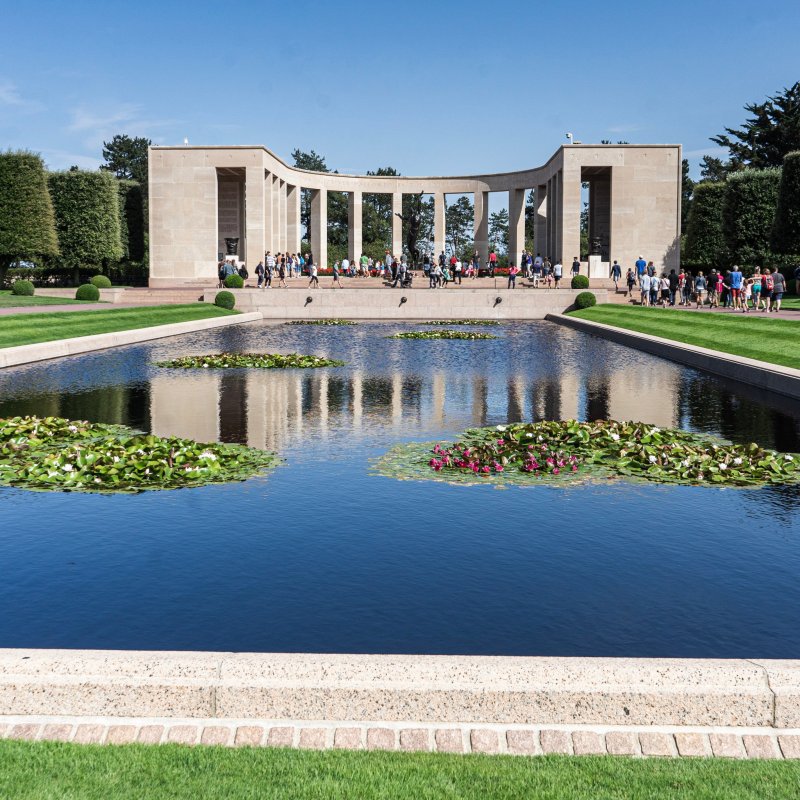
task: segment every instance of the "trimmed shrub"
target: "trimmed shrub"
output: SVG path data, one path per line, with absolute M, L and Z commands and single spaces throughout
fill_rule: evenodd
M 723 211 L 726 189 L 725 183 L 703 182 L 695 187 L 687 224 L 686 243 L 684 255 L 686 261 L 704 267 L 721 266 L 728 261 L 726 250 L 725 237 L 723 233 Z
M 771 240 L 773 250 L 779 253 L 788 254 L 800 254 L 800 151 L 787 154 L 784 158 L 781 180 Z
M 0 284 L 4 278 L 6 268 L 16 261 L 37 259 L 58 254 L 58 243 L 55 226 L 53 207 L 50 197 L 44 165 L 40 156 L 29 152 L 2 152 L 0 156 Z
M 577 295 L 575 299 L 575 307 L 578 309 L 585 309 L 596 305 L 596 297 L 593 292 L 585 291 Z
M 111 288 L 112 284 L 110 280 L 106 275 L 99 274 L 92 277 L 89 282 L 95 286 L 99 289 L 104 289 Z
M 214 304 L 217 306 L 225 309 L 232 310 L 235 305 L 235 297 L 230 291 L 221 291 L 216 294 Z
M 100 267 L 106 261 L 116 261 L 123 255 L 120 237 L 120 214 L 117 181 L 110 173 L 101 171 L 95 172 L 75 170 L 49 174 L 49 182 L 55 215 L 62 264 L 73 269 L 88 266 Z
M 761 170 L 746 170 L 730 175 L 727 180 L 723 213 L 723 230 L 728 251 L 732 260 L 741 265 L 763 264 L 769 258 L 771 237 L 781 179 L 781 170 L 776 168 Z
M 224 281 L 224 287 L 231 289 L 241 289 L 244 285 L 244 281 L 241 276 L 234 274 L 226 277 Z
M 88 283 L 90 284 L 84 284 L 78 287 L 75 297 L 78 300 L 91 301 L 95 301 L 99 300 L 99 289 L 94 284 Z
M 571 289 L 589 289 L 589 278 L 584 275 L 579 274 L 572 277 L 571 282 Z
M 17 280 L 12 284 L 11 291 L 13 295 L 20 296 L 34 296 L 34 286 L 29 280 Z

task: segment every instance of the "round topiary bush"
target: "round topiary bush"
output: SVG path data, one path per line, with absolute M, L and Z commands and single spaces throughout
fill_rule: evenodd
M 35 291 L 32 283 L 27 280 L 18 280 L 13 283 L 11 290 L 12 294 L 18 296 L 33 296 Z
M 235 297 L 230 291 L 221 291 L 216 294 L 214 304 L 217 306 L 225 309 L 232 310 L 235 305 Z
M 241 276 L 234 274 L 226 277 L 224 281 L 224 287 L 231 289 L 241 289 L 244 285 L 244 281 Z
M 75 298 L 78 300 L 91 301 L 95 301 L 99 300 L 99 289 L 94 284 L 84 284 L 79 286 L 76 292 Z
M 589 280 L 587 276 L 579 274 L 576 275 L 571 278 L 571 289 L 589 289 Z
M 592 292 L 584 291 L 577 295 L 575 299 L 575 307 L 578 309 L 584 309 L 596 305 L 596 297 Z
M 110 280 L 107 276 L 100 274 L 94 276 L 90 279 L 90 283 L 95 286 L 99 289 L 104 289 L 111 288 L 112 285 Z

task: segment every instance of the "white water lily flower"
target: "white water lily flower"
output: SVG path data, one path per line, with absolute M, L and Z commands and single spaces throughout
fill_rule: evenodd
M 654 434 L 660 432 L 660 428 L 656 427 L 654 427 L 651 429 L 651 433 Z
M 528 438 L 532 438 L 533 437 L 533 433 L 529 432 L 527 432 L 526 435 Z
M 742 458 L 740 457 L 736 457 L 738 458 L 734 458 L 733 463 L 738 466 L 739 465 L 742 463 Z
M 78 428 L 74 425 L 70 425 L 69 427 L 68 425 L 68 430 L 72 432 L 77 432 Z
M 114 463 L 118 463 L 120 460 L 121 459 L 117 456 L 113 456 L 115 457 L 113 459 Z
M 149 468 L 146 468 L 144 474 L 149 476 L 150 472 Z
M 95 483 L 101 483 L 101 479 L 98 477 L 97 476 L 94 480 Z
M 506 430 L 506 426 L 502 425 L 495 426 L 498 431 L 502 432 Z
M 73 466 L 70 464 L 65 464 L 62 468 L 62 470 L 66 472 L 70 472 L 73 471 Z
M 209 451 L 205 451 L 200 454 L 199 458 L 202 459 L 213 460 L 217 460 L 217 459 L 216 455 Z
M 726 470 L 727 468 L 727 464 L 723 462 L 720 462 L 719 465 L 720 470 Z
M 650 455 L 649 458 L 650 463 L 655 463 L 657 459 L 656 460 L 656 456 L 652 455 Z
M 785 454 L 785 460 L 788 461 L 792 461 L 794 460 L 793 456 L 787 454 L 786 456 Z
M 689 467 L 690 463 L 689 459 L 687 459 L 681 462 L 684 467 Z
M 203 368 L 209 368 L 209 365 L 207 364 L 203 364 Z
M 611 436 L 611 438 L 615 441 L 619 441 L 620 439 L 620 435 L 616 433 L 612 433 Z

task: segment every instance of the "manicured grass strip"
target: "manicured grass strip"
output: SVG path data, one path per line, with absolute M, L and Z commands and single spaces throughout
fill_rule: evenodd
M 5 307 L 17 307 L 57 305 L 80 305 L 92 301 L 79 301 L 72 298 L 63 298 L 33 295 L 35 296 L 15 296 L 8 290 L 0 290 L 0 308 Z
M 0 318 L 0 347 L 8 347 L 104 333 L 121 331 L 174 323 L 215 318 L 238 313 L 204 303 L 195 304 L 123 309 L 115 309 L 78 312 L 55 312 L 51 313 L 15 315 Z
M 570 316 L 670 339 L 723 352 L 800 369 L 800 322 L 777 318 L 776 316 L 753 312 L 747 314 L 723 313 L 708 311 L 693 312 L 659 308 L 622 307 L 609 303 L 580 311 L 568 312 Z
M 800 780 L 800 762 L 705 759 L 641 759 L 605 757 L 525 757 L 330 751 L 320 752 L 272 749 L 159 746 L 95 746 L 37 742 L 0 741 L 0 797 L 27 800 L 54 798 L 61 800 L 184 800 L 224 799 L 233 800 L 351 798 L 366 800 L 395 798 L 485 800 L 537 800 L 643 798 L 650 800 L 760 800 L 797 797 Z

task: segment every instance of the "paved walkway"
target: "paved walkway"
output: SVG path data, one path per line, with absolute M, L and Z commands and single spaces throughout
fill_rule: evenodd
M 81 744 L 124 744 L 128 743 L 276 747 L 322 750 L 333 749 L 498 754 L 529 756 L 553 754 L 579 755 L 609 755 L 643 757 L 715 757 L 745 759 L 800 759 L 800 729 L 672 727 L 583 726 L 569 725 L 537 726 L 470 725 L 460 724 L 326 722 L 246 719 L 146 718 L 32 716 L 0 716 L 0 738 L 45 741 L 68 741 Z

